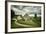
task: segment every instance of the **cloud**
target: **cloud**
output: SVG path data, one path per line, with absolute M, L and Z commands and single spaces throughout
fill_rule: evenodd
M 13 5 L 11 9 L 15 12 L 16 15 L 25 15 L 26 13 L 29 14 L 33 14 L 38 13 L 36 14 L 41 14 L 41 6 L 17 6 Z

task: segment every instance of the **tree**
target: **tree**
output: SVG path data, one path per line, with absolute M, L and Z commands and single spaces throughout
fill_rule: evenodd
M 11 11 L 11 17 L 12 19 L 15 15 L 14 11 L 12 9 Z
M 35 18 L 37 18 L 37 14 L 35 12 Z

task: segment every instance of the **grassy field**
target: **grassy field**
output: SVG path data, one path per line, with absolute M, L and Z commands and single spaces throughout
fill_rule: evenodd
M 36 17 L 32 17 L 29 19 L 25 20 L 21 19 L 16 21 L 15 19 L 17 18 L 12 19 L 11 22 L 11 28 L 30 28 L 41 27 L 41 17 L 38 17 L 34 18 Z

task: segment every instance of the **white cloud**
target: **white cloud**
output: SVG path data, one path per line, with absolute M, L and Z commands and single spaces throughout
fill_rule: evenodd
M 12 9 L 15 12 L 16 15 L 21 15 L 24 16 L 27 13 L 27 14 L 30 14 L 30 13 L 32 14 L 33 13 L 34 14 L 34 13 L 37 13 L 37 14 L 40 13 L 41 11 L 40 11 L 41 10 L 41 7 L 38 6 L 30 6 L 30 7 L 27 7 L 25 6 L 25 7 L 24 6 L 20 6 L 16 8 L 16 7 L 12 6 Z M 24 8 L 23 7 L 24 7 Z M 22 9 L 23 8 L 23 9 Z M 21 10 L 20 10 L 21 9 Z

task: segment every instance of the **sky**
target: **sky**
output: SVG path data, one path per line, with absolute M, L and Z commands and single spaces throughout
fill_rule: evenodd
M 32 14 L 36 14 L 34 13 L 39 14 L 41 14 L 41 6 L 28 6 L 16 5 L 12 5 L 11 7 L 11 11 L 12 9 L 16 15 L 23 15 L 24 16 L 26 14 L 31 15 Z

